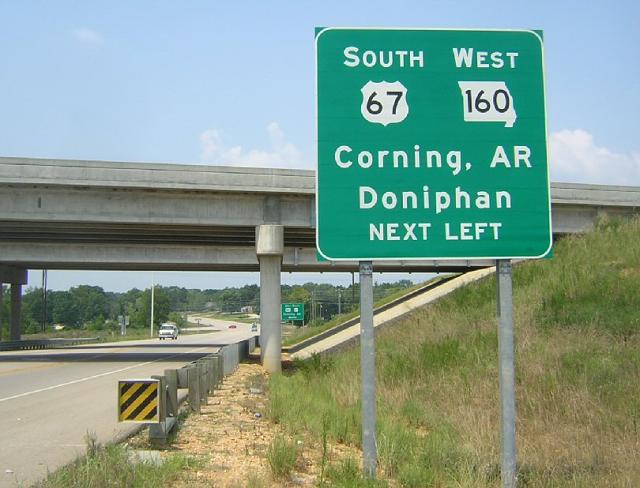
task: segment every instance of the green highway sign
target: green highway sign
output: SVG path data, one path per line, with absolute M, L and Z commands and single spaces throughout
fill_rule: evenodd
M 545 256 L 551 245 L 551 226 L 542 39 L 537 32 L 521 30 L 465 30 L 326 28 L 316 33 L 317 103 L 317 247 L 321 255 L 330 260 L 520 258 Z
M 281 321 L 304 321 L 304 303 L 281 303 Z

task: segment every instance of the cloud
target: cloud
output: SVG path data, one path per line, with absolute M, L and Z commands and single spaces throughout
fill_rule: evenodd
M 620 153 L 596 144 L 592 135 L 583 129 L 563 130 L 551 134 L 549 140 L 551 181 L 601 184 L 611 184 L 640 186 L 640 152 Z M 277 122 L 272 122 L 265 127 L 270 143 L 270 149 L 249 149 L 239 145 L 228 145 L 222 132 L 216 129 L 207 129 L 199 135 L 202 163 L 232 166 L 314 169 L 313 165 L 295 145 L 288 141 L 284 132 Z
M 640 185 L 640 152 L 634 152 L 625 154 L 615 152 L 605 147 L 597 145 L 589 132 L 581 129 L 564 130 L 551 134 L 549 142 L 551 175 L 552 181 L 589 183 L 602 184 Z
M 103 42 L 102 36 L 95 31 L 91 29 L 84 27 L 72 29 L 71 33 L 72 37 L 81 42 L 91 44 L 98 44 Z
M 269 150 L 247 149 L 239 145 L 229 146 L 225 143 L 223 135 L 218 129 L 208 129 L 201 133 L 199 137 L 201 148 L 201 162 L 230 166 L 292 168 L 306 169 L 311 168 L 311 163 L 305 158 L 303 154 L 295 145 L 288 141 L 280 126 L 275 121 L 265 126 L 271 146 Z

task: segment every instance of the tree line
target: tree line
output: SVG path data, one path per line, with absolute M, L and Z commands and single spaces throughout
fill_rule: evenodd
M 129 316 L 129 327 L 140 328 L 150 325 L 151 289 L 140 290 L 135 288 L 125 292 L 109 292 L 97 286 L 81 285 L 65 291 L 47 291 L 46 298 L 41 287 L 28 287 L 23 294 L 22 314 L 23 330 L 28 333 L 41 331 L 43 326 L 48 327 L 57 324 L 74 329 L 93 329 L 116 328 L 119 316 Z M 168 320 L 181 321 L 181 311 L 217 311 L 223 313 L 232 313 L 244 311 L 260 312 L 260 292 L 258 284 L 240 287 L 200 290 L 173 286 L 169 287 L 155 286 L 154 291 L 154 324 L 158 325 Z M 305 322 L 327 320 L 339 312 L 344 313 L 356 309 L 359 303 L 358 283 L 347 287 L 325 284 L 307 283 L 303 285 L 282 285 L 281 295 L 283 303 L 305 303 Z M 408 279 L 393 283 L 374 284 L 374 300 L 413 285 Z M 6 286 L 1 306 L 3 322 L 8 323 L 9 303 L 9 291 Z

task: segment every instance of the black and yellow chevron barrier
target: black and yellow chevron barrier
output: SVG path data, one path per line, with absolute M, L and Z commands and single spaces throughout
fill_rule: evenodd
M 160 381 L 151 379 L 146 380 L 120 380 L 118 384 L 119 410 L 119 422 L 151 423 L 160 422 L 160 414 L 158 390 Z

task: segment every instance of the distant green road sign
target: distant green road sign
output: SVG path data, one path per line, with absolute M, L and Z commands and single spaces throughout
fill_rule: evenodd
M 304 303 L 282 303 L 281 306 L 281 317 L 282 321 L 304 321 Z
M 317 248 L 329 260 L 519 258 L 544 256 L 551 246 L 551 229 L 542 44 L 540 35 L 532 31 L 504 30 L 459 30 L 326 28 L 316 35 L 318 168 L 317 173 Z

